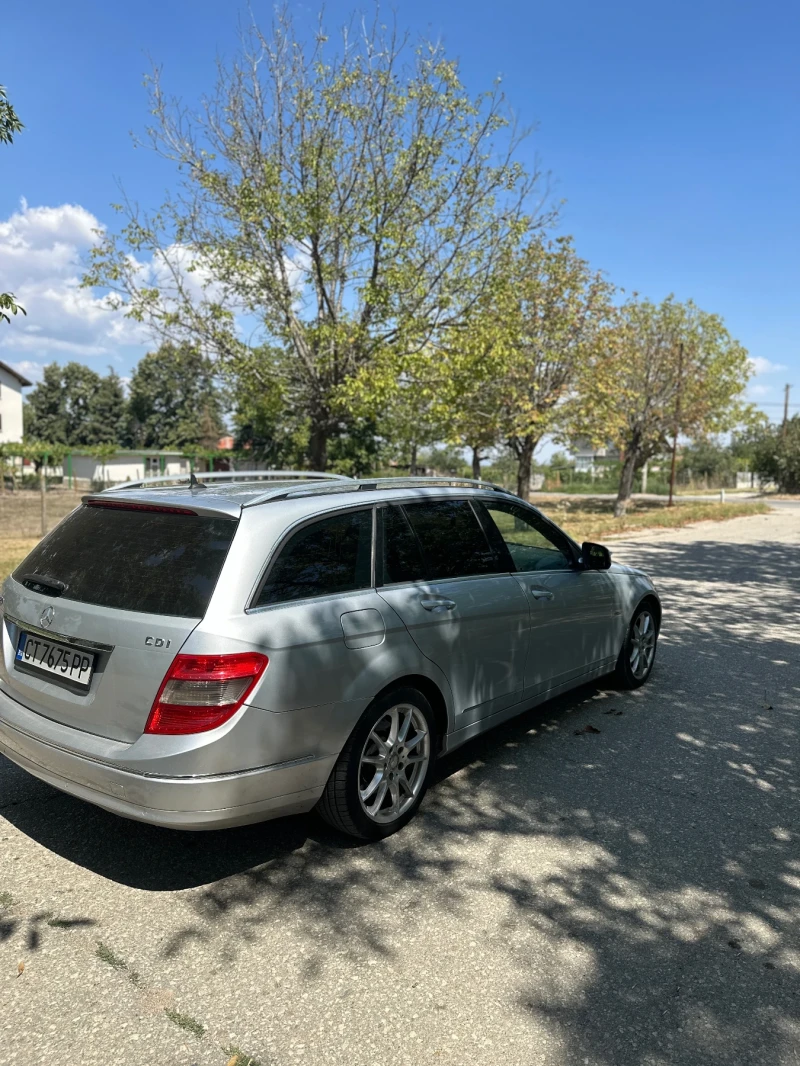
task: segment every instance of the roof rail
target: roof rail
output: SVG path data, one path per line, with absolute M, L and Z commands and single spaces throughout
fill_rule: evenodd
M 129 481 L 108 488 L 102 491 L 106 493 L 123 491 L 127 489 L 145 486 L 173 483 L 184 483 L 188 486 L 208 480 L 227 481 L 256 481 L 263 478 L 286 480 L 303 479 L 352 482 L 354 480 L 344 475 L 312 471 L 257 470 L 259 471 L 241 471 L 207 472 L 162 476 Z
M 392 477 L 356 479 L 342 479 L 341 483 L 333 484 L 329 483 L 294 487 L 276 487 L 246 502 L 242 506 L 249 507 L 276 500 L 301 498 L 309 496 L 362 491 L 372 491 L 382 488 L 395 488 L 399 489 L 412 488 L 462 487 L 487 489 L 506 494 L 514 495 L 502 486 L 481 480 L 453 477 L 421 477 Z

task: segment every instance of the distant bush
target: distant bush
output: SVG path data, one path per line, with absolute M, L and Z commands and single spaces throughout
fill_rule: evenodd
M 757 444 L 754 451 L 753 466 L 754 472 L 760 475 L 762 479 L 774 481 L 778 485 L 779 491 L 786 493 L 800 493 L 800 415 L 795 415 L 782 426 L 769 427 Z

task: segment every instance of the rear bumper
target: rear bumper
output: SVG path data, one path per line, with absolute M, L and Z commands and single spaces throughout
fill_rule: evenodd
M 6 704 L 18 711 L 20 706 L 0 692 L 0 753 L 35 776 L 63 791 L 124 817 L 164 827 L 191 830 L 221 828 L 255 822 L 310 810 L 320 797 L 337 757 L 307 758 L 233 773 L 184 777 L 169 777 L 139 773 L 86 757 L 44 741 L 32 731 L 38 716 L 30 712 L 32 729 L 9 724 L 4 713 Z

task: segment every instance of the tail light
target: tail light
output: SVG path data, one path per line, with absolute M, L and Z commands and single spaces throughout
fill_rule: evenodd
M 214 729 L 230 719 L 241 706 L 270 662 L 266 656 L 258 653 L 236 653 L 217 655 L 177 655 L 164 678 L 145 726 L 144 733 L 179 735 L 197 733 Z

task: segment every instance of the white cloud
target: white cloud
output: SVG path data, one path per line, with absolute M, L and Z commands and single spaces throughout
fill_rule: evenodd
M 775 391 L 773 386 L 758 384 L 751 384 L 748 388 L 749 395 L 753 398 L 762 398 L 771 394 Z
M 36 376 L 36 368 L 60 354 L 75 359 L 114 358 L 122 347 L 144 345 L 148 337 L 141 327 L 105 307 L 103 297 L 80 287 L 84 256 L 97 238 L 94 231 L 102 228 L 98 218 L 79 205 L 64 204 L 56 207 L 30 207 L 24 199 L 18 211 L 0 222 L 0 277 L 3 289 L 10 289 L 25 308 L 27 317 L 17 316 L 10 325 L 0 331 L 0 350 L 6 361 L 14 363 L 28 376 Z
M 41 380 L 43 367 L 42 364 L 27 360 L 17 360 L 10 363 L 12 367 L 25 377 L 34 382 Z
M 753 370 L 756 375 L 779 372 L 787 369 L 785 365 L 771 362 L 769 359 L 762 357 L 751 357 L 750 362 Z

